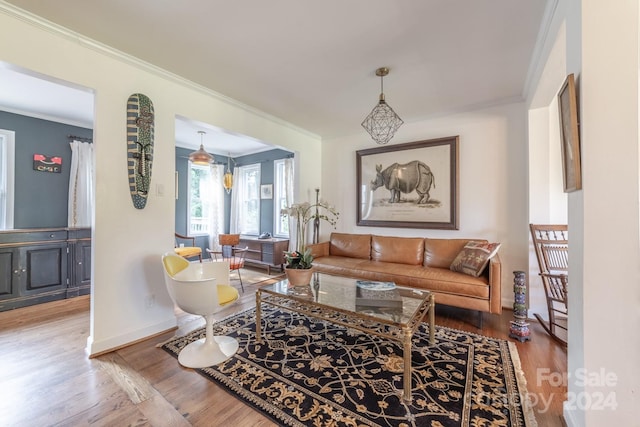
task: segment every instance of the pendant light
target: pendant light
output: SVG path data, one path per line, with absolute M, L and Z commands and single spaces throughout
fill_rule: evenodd
M 223 186 L 228 194 L 229 194 L 233 186 L 233 175 L 230 169 L 230 163 L 231 159 L 230 152 L 228 156 L 227 169 L 223 176 Z
M 361 124 L 364 128 L 371 136 L 374 141 L 379 144 L 385 144 L 389 142 L 397 130 L 404 122 L 385 101 L 383 90 L 383 77 L 389 74 L 389 69 L 385 67 L 376 69 L 376 75 L 381 77 L 381 91 L 378 103 L 364 120 Z
M 199 150 L 193 152 L 189 155 L 189 159 L 193 164 L 200 165 L 208 165 L 214 162 L 214 157 L 205 151 L 203 144 L 203 137 L 206 132 L 202 131 L 198 131 L 201 138 L 201 142 Z

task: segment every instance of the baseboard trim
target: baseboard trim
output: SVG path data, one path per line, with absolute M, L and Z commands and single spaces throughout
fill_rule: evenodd
M 94 342 L 92 336 L 87 337 L 87 345 L 85 350 L 90 358 L 94 358 L 100 355 L 111 352 L 136 343 L 173 330 L 177 328 L 177 322 L 175 318 L 172 319 L 123 335 L 98 342 Z

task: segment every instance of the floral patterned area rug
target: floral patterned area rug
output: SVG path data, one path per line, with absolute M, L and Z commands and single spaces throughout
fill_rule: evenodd
M 402 347 L 400 343 L 297 314 L 263 306 L 263 341 L 257 344 L 255 337 L 255 310 L 251 309 L 214 324 L 214 334 L 233 336 L 241 345 L 235 356 L 218 365 L 196 371 L 219 384 L 231 393 L 257 409 L 280 425 L 299 426 L 537 426 L 535 418 L 528 404 L 526 386 L 515 345 L 505 340 L 495 339 L 442 327 L 436 327 L 436 344 L 428 346 L 428 325 L 422 324 L 413 337 L 412 402 L 408 404 L 402 400 L 403 370 Z M 204 329 L 200 329 L 166 343 L 161 347 L 177 358 L 180 349 L 191 342 L 204 337 Z

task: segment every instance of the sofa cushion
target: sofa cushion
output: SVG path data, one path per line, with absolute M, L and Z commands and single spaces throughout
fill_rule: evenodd
M 332 233 L 330 239 L 330 245 L 329 254 L 335 256 L 341 256 L 360 259 L 370 259 L 371 245 L 371 234 L 362 234 Z
M 490 258 L 494 256 L 500 247 L 500 243 L 490 243 L 484 242 L 472 241 L 467 243 L 451 264 L 450 269 L 453 271 L 462 273 L 477 277 L 481 274 L 488 263 Z
M 422 265 L 424 250 L 424 238 L 418 238 L 396 237 L 379 236 L 373 235 L 371 242 L 371 260 L 376 261 L 396 263 L 412 265 Z
M 460 273 L 451 271 L 450 269 L 424 267 L 413 274 L 409 286 L 434 291 L 440 293 L 486 299 L 489 299 L 490 288 L 489 283 L 487 278 L 483 276 L 479 277 L 475 277 Z
M 453 261 L 463 248 L 472 239 L 438 239 L 426 238 L 425 241 L 424 264 L 425 266 L 449 269 Z M 485 240 L 473 240 L 476 241 L 481 241 L 486 242 Z
M 370 260 L 365 260 L 329 255 L 330 256 L 325 256 L 314 259 L 313 264 L 314 270 L 322 272 L 336 274 L 338 275 L 351 276 L 350 271 L 361 271 L 367 267 L 360 265 L 370 263 Z M 369 277 L 361 277 L 365 279 Z
M 384 281 L 393 281 L 398 285 L 471 297 L 488 298 L 489 294 L 488 280 L 484 277 L 474 277 L 447 269 L 418 266 L 410 266 L 403 264 L 370 261 L 361 262 L 346 275 L 358 277 L 362 276 L 368 279 Z

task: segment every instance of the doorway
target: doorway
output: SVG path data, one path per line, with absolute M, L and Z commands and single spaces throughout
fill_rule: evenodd
M 8 168 L 3 168 L 3 174 L 12 177 L 2 180 L 3 191 L 0 199 L 5 210 L 0 239 L 3 253 L 0 279 L 0 310 L 15 308 L 91 293 L 92 273 L 91 264 L 92 242 L 91 215 L 83 222 L 69 223 L 69 191 L 72 161 L 72 149 L 70 143 L 76 140 L 93 141 L 94 94 L 92 90 L 4 62 L 0 62 L 0 79 L 3 83 L 3 90 L 0 94 L 0 127 L 3 140 L 2 160 Z

